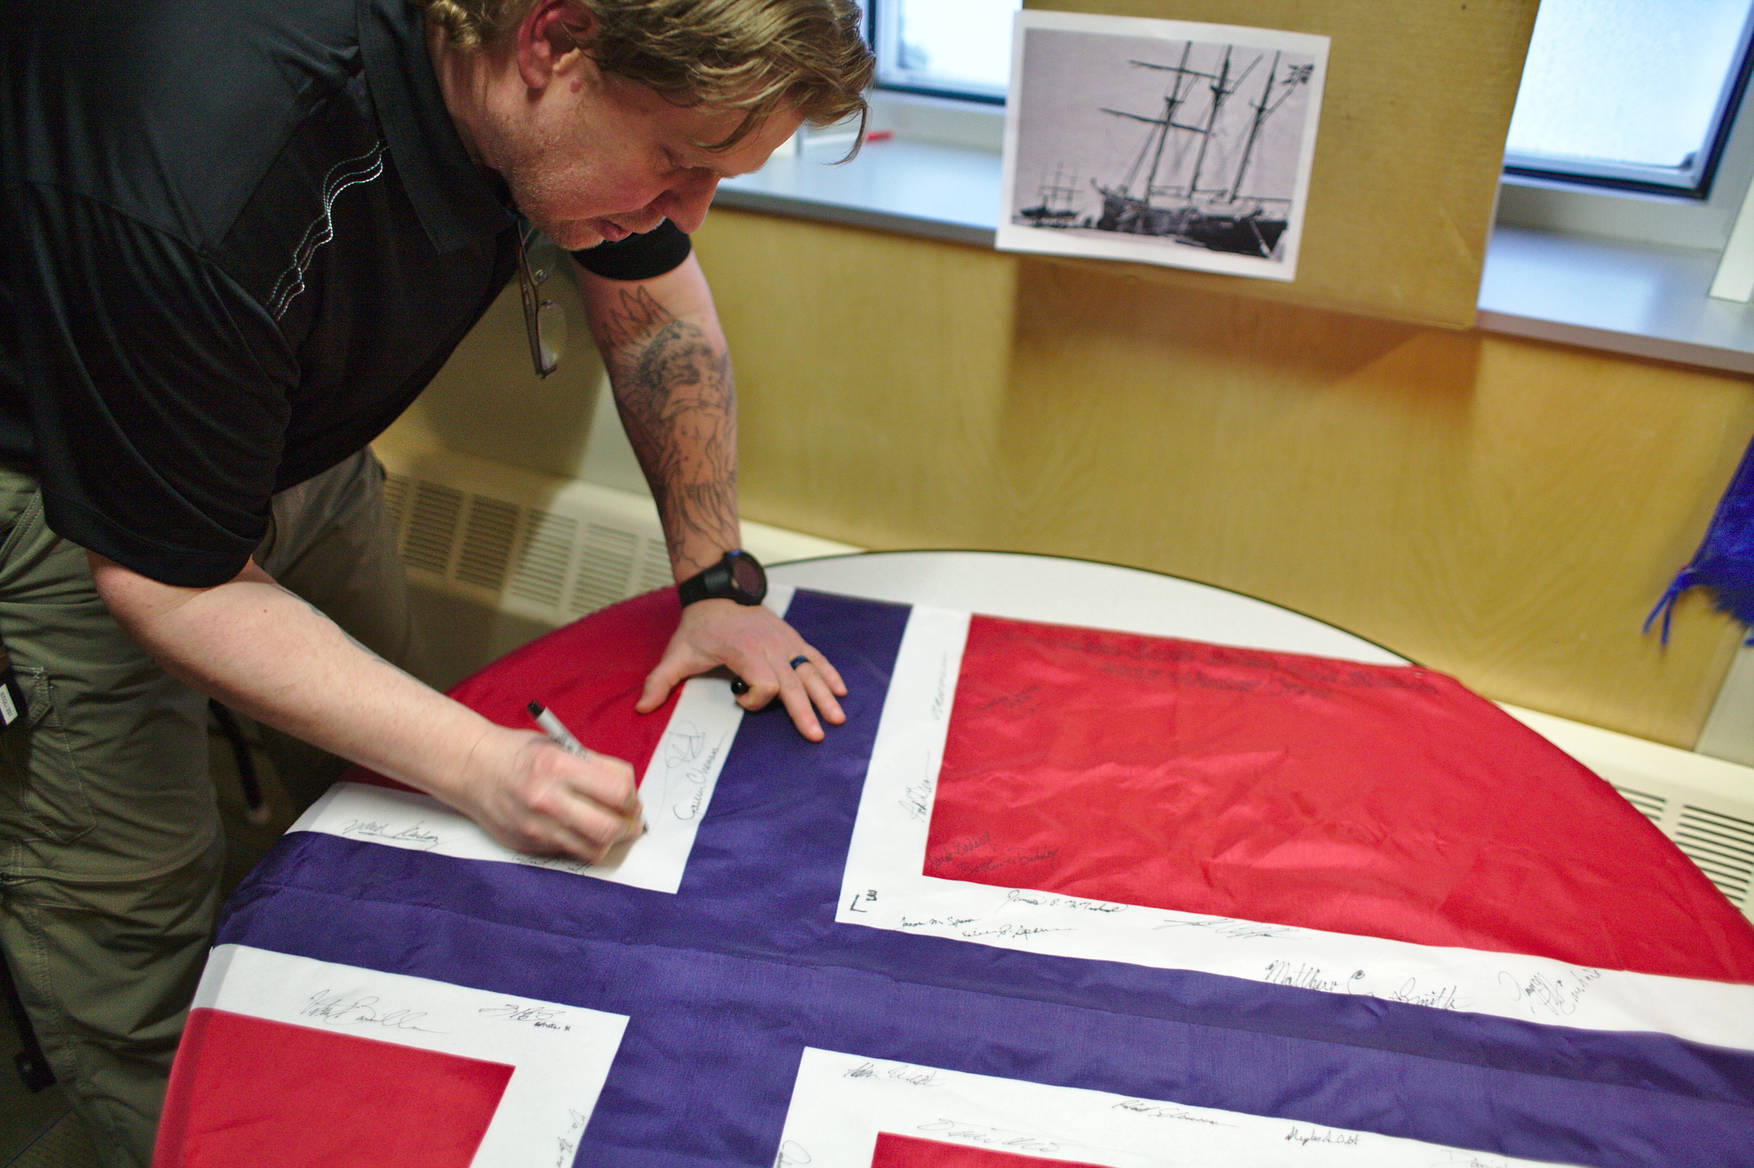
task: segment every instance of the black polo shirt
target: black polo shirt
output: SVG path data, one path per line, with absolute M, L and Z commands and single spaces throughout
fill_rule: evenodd
M 265 530 L 270 494 L 328 468 L 366 444 L 405 408 L 501 291 L 515 268 L 514 219 L 499 184 L 471 163 L 442 103 L 414 8 L 395 0 L 29 0 L 12 8 L 0 64 L 0 171 L 6 244 L 0 266 L 0 458 L 31 466 L 41 476 L 49 525 L 61 535 L 159 581 L 192 587 L 222 583 L 240 569 Z M 588 266 L 620 279 L 667 272 L 688 255 L 687 237 L 671 229 L 578 255 Z

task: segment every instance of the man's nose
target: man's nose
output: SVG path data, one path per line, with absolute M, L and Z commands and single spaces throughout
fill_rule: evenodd
M 718 185 L 718 177 L 688 178 L 669 188 L 654 202 L 653 207 L 684 233 L 692 233 L 698 230 L 703 222 Z

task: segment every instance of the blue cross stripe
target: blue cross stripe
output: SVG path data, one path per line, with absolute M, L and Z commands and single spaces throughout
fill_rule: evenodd
M 287 837 L 233 898 L 219 940 L 627 1015 L 625 1036 L 574 1162 L 594 1168 L 766 1168 L 773 1163 L 804 1047 L 1381 1133 L 1503 1155 L 1590 1165 L 1754 1166 L 1754 1056 L 1663 1036 L 1593 1033 L 1204 974 L 1022 953 L 984 945 L 835 923 L 837 903 L 864 772 L 908 609 L 800 591 L 787 618 L 834 661 L 849 683 L 848 722 L 818 746 L 800 740 L 782 713 L 744 719 L 675 896 L 522 866 L 462 861 L 306 832 Z

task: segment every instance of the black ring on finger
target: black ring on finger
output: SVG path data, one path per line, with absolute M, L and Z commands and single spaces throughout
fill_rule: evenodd
M 789 661 L 789 666 L 795 670 L 803 663 L 807 663 L 809 659 L 806 655 L 798 655 Z

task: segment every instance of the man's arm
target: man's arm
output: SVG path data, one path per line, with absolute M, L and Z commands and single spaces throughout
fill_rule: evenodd
M 98 593 L 118 622 L 174 676 L 245 714 L 418 789 L 464 812 L 503 845 L 530 853 L 570 855 L 595 862 L 611 845 L 639 834 L 641 819 L 632 770 L 626 763 L 596 753 L 583 760 L 551 744 L 543 734 L 500 727 L 385 662 L 354 642 L 332 621 L 280 586 L 252 561 L 235 579 L 211 588 L 182 588 L 156 582 L 95 554 L 89 556 Z
M 680 581 L 716 562 L 725 552 L 741 546 L 737 499 L 735 396 L 729 354 L 704 275 L 692 254 L 674 271 L 645 281 L 614 281 L 575 267 L 590 327 L 606 365 L 623 425 L 657 502 L 675 578 Z M 834 667 L 785 623 L 762 608 L 712 598 L 686 606 L 678 632 L 648 680 L 638 706 L 643 713 L 656 708 L 682 679 L 724 664 L 751 686 L 740 700 L 747 709 L 759 709 L 778 696 L 801 733 L 816 741 L 823 737 L 820 719 L 838 725 L 845 717 L 836 698 L 847 692 Z M 809 663 L 795 669 L 789 663 L 802 655 Z

